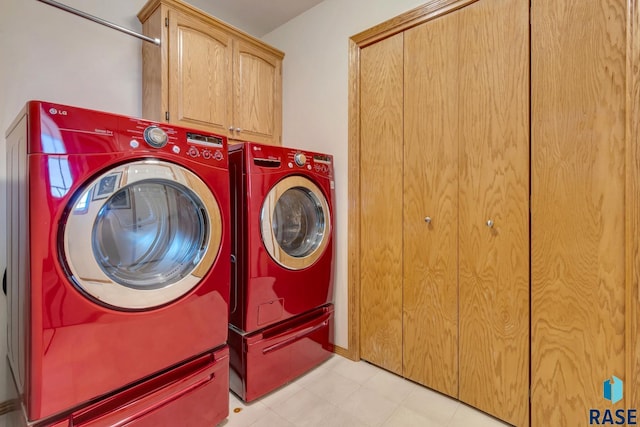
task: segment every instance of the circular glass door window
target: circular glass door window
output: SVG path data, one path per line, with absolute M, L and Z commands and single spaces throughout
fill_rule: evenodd
M 317 185 L 306 178 L 299 176 L 292 176 L 280 181 L 268 194 L 264 201 L 261 213 L 261 227 L 263 243 L 273 259 L 281 265 L 290 269 L 301 269 L 312 265 L 322 254 L 329 240 L 331 228 L 331 220 L 328 205 L 325 197 Z
M 192 172 L 177 165 L 157 160 L 144 160 L 119 166 L 98 177 L 83 189 L 70 208 L 64 225 L 62 259 L 74 284 L 95 301 L 117 309 L 146 309 L 166 304 L 188 293 L 201 281 L 216 259 L 221 243 L 221 214 L 217 201 L 205 183 Z
M 169 181 L 155 180 L 144 180 L 124 187 L 117 191 L 100 209 L 93 227 L 92 240 L 93 251 L 99 266 L 110 279 L 122 285 L 140 289 L 158 288 L 170 285 L 180 280 L 189 274 L 206 249 L 207 222 L 203 203 L 192 191 L 181 185 Z

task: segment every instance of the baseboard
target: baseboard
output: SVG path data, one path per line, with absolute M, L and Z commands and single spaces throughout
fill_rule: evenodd
M 338 355 L 354 361 L 358 361 L 358 360 L 355 356 L 354 352 L 336 345 L 334 345 L 334 353 Z

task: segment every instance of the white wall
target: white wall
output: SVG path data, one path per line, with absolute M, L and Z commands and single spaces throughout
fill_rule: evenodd
M 265 36 L 264 40 L 285 52 L 283 67 L 283 145 L 329 153 L 334 155 L 336 174 L 337 221 L 336 318 L 336 344 L 344 348 L 348 348 L 348 282 L 348 242 L 347 237 L 348 191 L 348 41 L 351 36 L 423 4 L 425 0 L 326 0 Z
M 75 16 L 35 0 L 0 0 L 0 275 L 6 267 L 5 193 L 6 177 L 5 132 L 27 100 L 38 99 L 133 115 L 141 115 L 141 47 L 142 41 Z M 142 28 L 136 16 L 146 0 L 63 0 L 70 6 L 139 32 Z M 6 341 L 6 299 L 0 291 L 0 386 L 0 401 L 4 401 L 4 389 Z

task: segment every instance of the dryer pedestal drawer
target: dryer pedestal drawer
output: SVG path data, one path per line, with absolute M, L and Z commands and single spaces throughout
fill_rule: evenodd
M 165 427 L 183 426 L 188 427 L 215 426 L 228 416 L 228 347 L 224 346 L 213 353 L 194 360 L 163 374 L 143 382 L 117 394 L 75 412 L 54 424 L 55 427 L 79 426 L 86 427 L 112 426 L 145 427 Z
M 333 351 L 333 305 L 329 304 L 274 326 L 252 333 L 243 335 L 234 329 L 229 329 L 230 363 L 230 389 L 248 403 L 274 390 L 310 370 L 329 358 Z

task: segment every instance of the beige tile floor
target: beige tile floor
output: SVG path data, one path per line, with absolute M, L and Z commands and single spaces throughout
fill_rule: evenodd
M 365 362 L 354 362 L 335 354 L 331 359 L 295 381 L 252 403 L 246 404 L 231 392 L 229 418 L 220 425 L 226 427 L 292 427 L 296 426 L 351 427 L 503 427 L 508 425 L 455 400 L 404 379 Z

